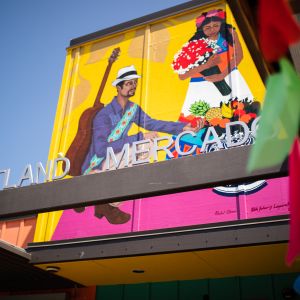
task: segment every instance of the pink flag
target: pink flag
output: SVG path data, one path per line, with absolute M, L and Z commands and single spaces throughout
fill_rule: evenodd
M 290 266 L 298 255 L 300 254 L 300 191 L 299 187 L 300 177 L 300 147 L 299 138 L 296 138 L 293 144 L 292 150 L 289 157 L 289 187 L 290 209 L 290 224 L 289 239 L 288 250 L 286 258 L 286 263 Z

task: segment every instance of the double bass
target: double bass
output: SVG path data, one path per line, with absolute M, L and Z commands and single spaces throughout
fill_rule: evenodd
M 79 120 L 77 132 L 74 139 L 66 153 L 66 157 L 70 160 L 70 169 L 68 174 L 72 176 L 76 176 L 81 175 L 81 168 L 83 164 L 89 149 L 92 139 L 92 129 L 93 121 L 96 115 L 104 106 L 104 105 L 100 100 L 110 72 L 112 65 L 118 57 L 120 52 L 120 48 L 115 48 L 109 58 L 107 67 L 104 74 L 96 97 L 93 106 L 85 110 L 82 114 Z

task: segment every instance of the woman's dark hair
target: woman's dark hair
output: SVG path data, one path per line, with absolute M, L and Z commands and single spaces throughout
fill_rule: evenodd
M 199 38 L 204 38 L 208 37 L 204 34 L 203 29 L 203 27 L 211 22 L 221 22 L 220 33 L 223 38 L 227 41 L 229 45 L 233 46 L 233 39 L 232 34 L 229 29 L 234 29 L 232 25 L 225 23 L 224 20 L 216 16 L 212 16 L 205 19 L 201 25 L 201 26 L 198 27 L 196 32 L 189 41 L 201 39 Z

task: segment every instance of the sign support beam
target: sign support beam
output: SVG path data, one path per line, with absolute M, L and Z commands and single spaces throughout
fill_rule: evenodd
M 61 180 L 17 188 L 7 189 L 0 191 L 0 218 L 18 217 L 24 215 L 87 206 L 97 204 L 128 200 L 207 188 L 228 184 L 287 176 L 287 163 L 267 169 L 258 170 L 249 175 L 246 170 L 246 165 L 252 145 L 208 153 L 204 155 L 186 157 L 169 161 L 148 164 L 95 174 L 76 177 L 69 179 Z

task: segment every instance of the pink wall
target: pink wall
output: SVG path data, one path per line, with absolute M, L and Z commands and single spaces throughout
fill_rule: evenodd
M 162 229 L 196 225 L 204 224 L 217 223 L 242 219 L 249 219 L 267 217 L 279 215 L 285 215 L 289 213 L 288 192 L 288 177 L 268 180 L 261 187 L 249 194 L 242 192 L 234 196 L 222 195 L 218 194 L 212 189 L 199 190 L 167 195 L 127 201 L 121 204 L 119 209 L 131 215 L 130 219 L 127 223 L 118 225 L 110 224 L 105 217 L 99 219 L 94 216 L 94 207 L 88 207 L 83 213 L 78 213 L 73 210 L 68 210 L 64 211 L 59 223 L 53 236 L 52 240 L 57 240 L 78 238 L 123 233 Z M 247 185 L 240 186 L 240 190 L 247 191 Z

